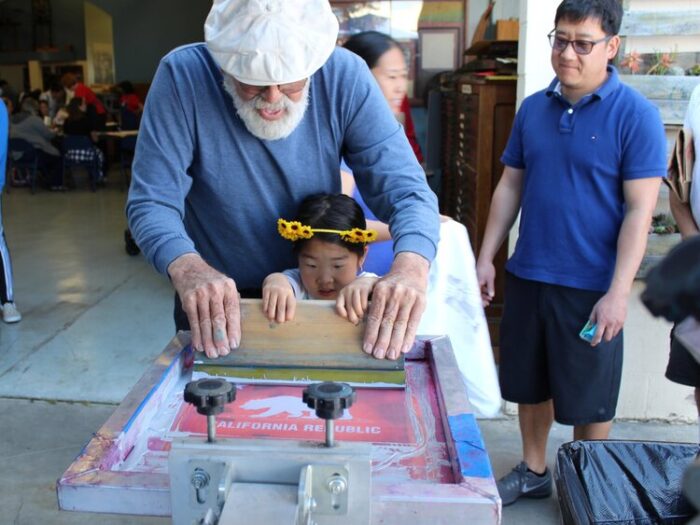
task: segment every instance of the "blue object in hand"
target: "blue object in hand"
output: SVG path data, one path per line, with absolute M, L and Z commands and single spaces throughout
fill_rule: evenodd
M 580 338 L 590 343 L 595 335 L 597 324 L 593 322 L 589 319 L 579 334 Z

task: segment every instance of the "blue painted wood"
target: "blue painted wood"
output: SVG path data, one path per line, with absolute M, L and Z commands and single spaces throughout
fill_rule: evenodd
M 488 478 L 493 476 L 491 466 L 479 428 L 475 418 L 473 414 L 464 413 L 455 415 L 448 416 L 448 422 L 454 443 L 460 470 L 464 477 L 471 477 Z

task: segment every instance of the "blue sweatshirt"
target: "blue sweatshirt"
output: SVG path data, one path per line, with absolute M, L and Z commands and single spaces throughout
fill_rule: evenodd
M 150 88 L 139 133 L 127 206 L 128 223 L 139 247 L 160 272 L 165 273 L 169 264 L 184 253 L 197 252 L 213 267 L 233 278 L 239 288 L 258 288 L 267 275 L 296 265 L 290 243 L 277 234 L 277 218 L 293 218 L 302 199 L 313 193 L 340 193 L 339 165 L 342 156 L 346 160 L 368 205 L 382 221 L 389 223 L 397 252 L 411 251 L 433 260 L 440 231 L 436 197 L 430 190 L 409 143 L 362 59 L 344 49 L 336 49 L 325 65 L 310 78 L 309 106 L 299 126 L 286 138 L 273 141 L 260 140 L 247 131 L 222 85 L 222 73 L 203 43 L 175 49 L 162 60 Z

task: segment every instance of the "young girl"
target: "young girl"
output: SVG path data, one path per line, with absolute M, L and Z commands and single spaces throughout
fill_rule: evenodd
M 296 300 L 313 299 L 336 300 L 336 308 L 339 314 L 355 324 L 359 322 L 367 309 L 369 296 L 379 277 L 361 270 L 367 253 L 367 244 L 375 239 L 377 234 L 372 230 L 366 230 L 366 222 L 361 207 L 351 198 L 343 194 L 335 195 L 320 194 L 307 197 L 301 204 L 295 221 L 278 220 L 278 230 L 281 236 L 293 242 L 293 249 L 298 258 L 299 268 L 271 274 L 263 282 L 263 309 L 269 319 L 281 323 L 294 319 Z

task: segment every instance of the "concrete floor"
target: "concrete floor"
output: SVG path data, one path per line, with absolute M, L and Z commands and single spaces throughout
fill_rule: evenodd
M 125 255 L 123 239 L 125 193 L 120 191 L 116 172 L 107 187 L 93 194 L 88 191 L 84 180 L 78 180 L 78 189 L 64 194 L 39 191 L 33 197 L 26 188 L 13 188 L 3 199 L 4 223 L 15 269 L 16 301 L 25 318 L 17 325 L 0 324 L 0 426 L 3 436 L 0 445 L 0 525 L 83 524 L 99 522 L 104 525 L 169 523 L 164 519 L 127 516 L 84 514 L 58 511 L 54 483 L 93 434 L 98 429 L 173 335 L 171 316 L 172 291 L 166 278 L 157 274 L 142 258 Z M 521 458 L 516 420 L 507 418 L 482 422 L 481 426 L 496 476 L 506 474 Z M 612 437 L 677 441 L 696 441 L 697 426 L 626 422 L 615 425 Z M 543 525 L 559 523 L 559 507 L 554 497 L 547 500 L 525 501 L 504 509 L 503 524 Z M 570 438 L 570 428 L 556 426 L 548 455 L 552 467 L 557 446 Z

